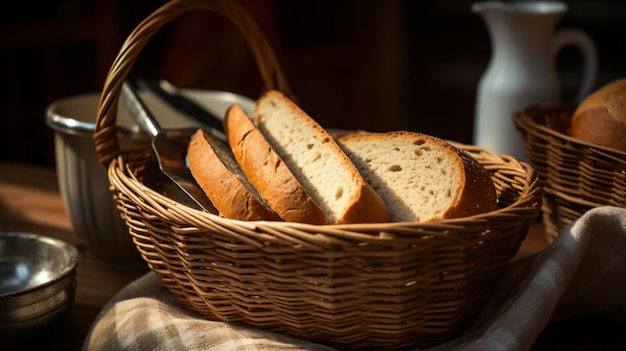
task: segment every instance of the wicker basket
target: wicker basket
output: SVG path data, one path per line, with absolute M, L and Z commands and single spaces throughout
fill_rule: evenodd
M 522 132 L 526 154 L 544 183 L 545 194 L 542 209 L 543 220 L 550 240 L 556 238 L 562 230 L 587 211 L 595 207 L 606 205 L 625 207 L 626 203 L 626 153 L 586 142 L 568 135 L 569 124 L 576 106 L 571 103 L 551 106 L 532 106 L 516 114 L 514 120 L 518 129 Z
M 266 86 L 288 93 L 289 89 L 271 50 L 249 16 L 232 1 L 172 0 L 157 10 L 140 24 L 124 44 L 107 77 L 100 102 L 94 139 L 101 162 L 107 166 L 111 188 L 123 218 L 129 227 L 138 251 L 162 282 L 184 305 L 209 319 L 252 326 L 346 349 L 379 349 L 390 350 L 435 344 L 452 337 L 471 321 L 490 296 L 495 284 L 527 234 L 530 222 L 538 217 L 542 198 L 542 189 L 533 168 L 508 156 L 500 156 L 478 147 L 459 145 L 479 160 L 492 175 L 498 193 L 499 209 L 491 213 L 465 218 L 429 223 L 402 223 L 331 225 L 320 226 L 281 222 L 246 222 L 227 219 L 186 206 L 171 192 L 172 186 L 161 174 L 149 146 L 132 151 L 120 149 L 115 135 L 116 109 L 122 85 L 143 46 L 160 27 L 186 11 L 209 10 L 225 16 L 237 26 L 248 39 Z M 186 146 L 187 139 L 178 140 Z

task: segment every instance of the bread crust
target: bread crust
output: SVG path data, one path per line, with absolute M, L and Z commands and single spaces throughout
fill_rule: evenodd
M 224 121 L 225 132 L 231 149 L 235 158 L 248 178 L 268 204 L 284 221 L 314 224 L 325 224 L 325 215 L 322 209 L 316 204 L 293 174 L 278 155 L 267 142 L 261 133 L 241 108 L 235 104 L 228 109 Z
M 463 170 L 464 177 L 463 182 L 464 186 L 455 203 L 450 209 L 443 214 L 442 218 L 447 219 L 465 217 L 493 211 L 497 209 L 497 194 L 494 183 L 490 175 L 480 163 L 468 153 L 455 147 L 450 145 L 458 155 L 458 159 Z
M 494 183 L 490 175 L 478 161 L 466 152 L 441 139 L 424 134 L 404 131 L 382 133 L 363 132 L 345 136 L 338 139 L 339 144 L 344 147 L 361 172 L 366 178 L 378 183 L 375 187 L 387 183 L 386 176 L 383 170 L 376 170 L 368 164 L 366 152 L 351 146 L 351 143 L 365 143 L 369 145 L 383 145 L 382 147 L 390 147 L 388 154 L 392 158 L 394 150 L 388 142 L 394 139 L 401 140 L 407 145 L 419 145 L 413 143 L 427 141 L 430 147 L 436 147 L 446 155 L 446 161 L 452 163 L 454 168 L 460 170 L 459 177 L 455 182 L 461 185 L 457 190 L 457 195 L 452 204 L 439 215 L 433 217 L 427 216 L 419 208 L 411 208 L 415 211 L 393 210 L 402 204 L 411 203 L 409 196 L 416 196 L 410 192 L 387 194 L 383 190 L 379 191 L 392 215 L 391 221 L 413 221 L 426 222 L 436 220 L 464 217 L 492 211 L 497 208 L 497 195 Z M 422 186 L 416 179 L 410 186 L 415 188 Z M 409 165 L 398 165 L 402 168 L 409 168 Z M 410 216 L 406 213 L 415 213 Z
M 281 221 L 280 217 L 263 203 L 256 195 L 243 184 L 244 178 L 224 163 L 231 161 L 223 159 L 223 157 L 233 157 L 228 147 L 224 142 L 207 131 L 199 129 L 193 136 L 188 147 L 188 165 L 194 178 L 212 202 L 221 215 L 227 218 L 249 221 L 258 221 L 262 220 L 275 221 Z
M 386 206 L 381 198 L 363 178 L 349 158 L 336 143 L 330 134 L 309 116 L 295 103 L 280 92 L 275 90 L 271 90 L 264 93 L 257 101 L 256 105 L 255 124 L 268 142 L 282 158 L 307 191 L 326 212 L 326 224 L 370 223 L 375 222 L 389 222 L 390 218 Z M 303 133 L 302 138 L 313 134 L 318 137 L 314 140 L 310 140 L 311 143 L 317 145 L 327 153 L 324 157 L 334 157 L 339 159 L 340 167 L 328 173 L 328 178 L 333 179 L 335 172 L 341 172 L 354 183 L 357 190 L 350 199 L 350 203 L 342 212 L 335 215 L 329 215 L 329 205 L 325 205 L 324 202 L 333 200 L 326 199 L 320 194 L 315 192 L 312 180 L 293 170 L 295 166 L 288 157 L 282 156 L 287 152 L 283 151 L 285 146 L 273 138 L 270 128 L 265 127 L 263 119 L 268 118 L 265 114 L 266 109 L 274 104 L 279 104 L 288 111 L 292 118 L 297 119 L 310 133 Z
M 337 220 L 337 224 L 364 223 L 377 223 L 390 222 L 391 220 L 387 207 L 382 199 L 378 194 L 368 183 L 363 180 L 361 186 L 361 190 L 351 206 L 346 211 L 343 216 Z M 360 173 L 358 177 L 362 179 Z
M 575 111 L 571 121 L 571 135 L 582 140 L 626 152 L 626 78 L 622 78 L 614 81 L 593 92 L 582 101 Z

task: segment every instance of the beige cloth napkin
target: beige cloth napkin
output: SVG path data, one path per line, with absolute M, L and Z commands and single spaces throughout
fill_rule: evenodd
M 428 350 L 529 350 L 548 322 L 580 315 L 591 315 L 611 319 L 626 325 L 626 209 L 611 207 L 599 207 L 588 212 L 568 228 L 545 250 L 512 264 L 498 284 L 494 296 L 473 325 L 458 337 Z M 256 329 L 229 325 L 224 323 L 205 320 L 181 306 L 152 273 L 148 273 L 120 291 L 101 311 L 83 344 L 83 350 L 227 350 L 250 351 L 273 350 L 334 350 L 331 348 Z

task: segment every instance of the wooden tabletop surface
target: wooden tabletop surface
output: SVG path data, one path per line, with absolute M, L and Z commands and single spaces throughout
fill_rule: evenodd
M 42 166 L 5 162 L 0 162 L 0 231 L 9 232 L 29 232 L 59 238 L 75 245 L 79 251 L 76 295 L 74 305 L 68 316 L 51 331 L 29 342 L 31 349 L 60 350 L 79 350 L 91 326 L 104 304 L 122 288 L 145 273 L 148 269 L 143 267 L 130 270 L 113 269 L 91 259 L 82 240 L 72 229 L 71 224 L 65 212 L 58 188 L 55 168 Z M 583 318 L 549 325 L 537 341 L 533 350 L 549 350 L 567 345 L 569 350 L 585 350 L 592 346 L 602 345 L 601 350 L 616 350 L 626 346 L 626 328 L 609 322 L 590 318 Z M 548 244 L 543 233 L 541 224 L 537 222 L 532 224 L 530 233 L 522 245 L 517 258 L 528 256 L 545 248 Z

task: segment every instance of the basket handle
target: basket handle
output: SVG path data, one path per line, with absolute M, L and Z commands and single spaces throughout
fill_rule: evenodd
M 117 107 L 123 84 L 137 58 L 149 40 L 159 29 L 182 14 L 196 10 L 205 10 L 212 11 L 229 19 L 240 31 L 246 38 L 257 63 L 258 67 L 265 89 L 277 89 L 289 96 L 293 95 L 285 79 L 276 57 L 267 40 L 250 14 L 233 0 L 171 0 L 159 8 L 143 20 L 131 33 L 123 44 L 106 77 L 99 102 L 93 138 L 100 163 L 106 166 L 120 153 L 116 127 Z

